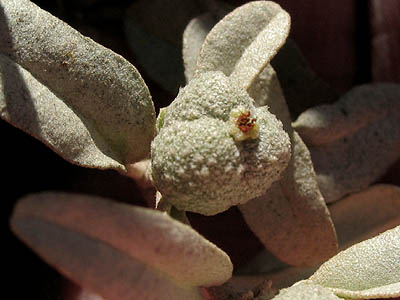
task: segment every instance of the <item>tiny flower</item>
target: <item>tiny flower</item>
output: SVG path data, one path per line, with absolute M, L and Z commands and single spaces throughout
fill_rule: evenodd
M 233 109 L 230 114 L 230 118 L 228 122 L 229 130 L 230 135 L 237 141 L 239 142 L 243 141 L 247 139 L 257 139 L 259 136 L 259 124 L 257 123 L 257 119 L 253 117 L 255 115 L 251 111 L 241 106 L 240 107 Z

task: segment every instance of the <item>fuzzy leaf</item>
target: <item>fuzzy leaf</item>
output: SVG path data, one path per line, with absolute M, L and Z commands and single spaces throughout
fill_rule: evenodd
M 323 261 L 335 254 L 337 250 L 336 234 L 325 202 L 319 190 L 309 152 L 307 148 L 297 133 L 292 129 L 289 111 L 287 106 L 275 72 L 271 66 L 267 66 L 258 76 L 248 91 L 258 106 L 269 106 L 271 112 L 282 121 L 284 128 L 291 138 L 292 150 L 292 157 L 288 167 L 279 181 L 273 184 L 272 188 L 266 191 L 265 195 L 253 200 L 239 207 L 248 225 L 269 251 L 285 262 L 292 265 L 314 265 Z
M 82 268 L 86 269 L 84 257 L 89 254 L 86 250 L 98 247 L 106 249 L 108 255 L 116 255 L 112 262 L 119 265 L 125 263 L 147 266 L 151 271 L 181 286 L 206 286 L 220 284 L 229 279 L 232 272 L 232 265 L 228 256 L 213 244 L 209 242 L 188 226 L 172 219 L 165 214 L 157 211 L 114 202 L 99 198 L 80 195 L 71 195 L 59 193 L 42 193 L 25 197 L 20 201 L 15 209 L 11 222 L 14 232 L 46 260 L 68 274 L 76 280 L 80 280 L 77 272 Z M 70 269 L 67 261 L 74 258 L 67 255 L 69 251 L 63 249 L 64 233 L 66 237 L 65 248 L 70 247 L 75 239 L 82 240 L 83 249 L 75 249 L 72 256 L 82 256 L 82 260 L 76 260 L 76 269 Z M 88 271 L 101 274 L 107 273 L 107 269 L 102 272 L 97 272 L 95 262 L 103 260 L 102 253 L 96 258 L 97 253 L 93 251 L 91 260 L 94 264 Z M 46 243 L 46 232 L 60 236 L 55 242 L 59 244 Z M 60 257 L 52 257 L 53 251 L 51 247 L 57 247 Z M 112 264 L 103 266 L 112 271 Z M 61 256 L 61 252 L 65 253 L 65 259 Z M 43 240 L 37 240 L 41 235 Z M 136 272 L 141 272 L 139 267 Z M 29 229 L 32 224 L 33 229 Z
M 289 33 L 290 25 L 290 16 L 279 7 L 275 8 L 271 8 L 271 13 L 277 15 L 274 15 L 266 28 L 259 33 L 255 39 L 245 50 L 236 65 L 231 75 L 239 81 L 244 89 L 248 89 L 261 71 L 268 65 L 271 60 L 277 53 L 284 43 Z
M 128 62 L 120 56 L 83 36 L 63 22 L 26 0 L 0 0 L 0 53 L 15 63 L 9 62 L 6 58 L 2 59 L 2 81 L 3 93 L 0 101 L 2 118 L 46 143 L 66 159 L 74 163 L 87 167 L 124 169 L 123 165 L 140 160 L 148 154 L 151 140 L 155 131 L 155 116 L 154 107 L 148 90 L 137 70 Z M 63 130 L 58 129 L 65 119 L 66 125 Z
M 286 42 L 276 55 L 270 62 L 276 71 L 283 89 L 285 96 L 292 118 L 297 118 L 300 113 L 309 108 L 320 104 L 333 102 L 339 96 L 325 82 L 321 80 L 309 66 L 306 60 L 293 40 L 287 38 Z M 183 45 L 183 56 L 185 67 L 185 72 L 186 80 L 189 81 L 193 76 L 195 72 L 196 64 L 202 45 L 207 35 L 215 24 L 216 20 L 209 12 L 191 20 L 184 32 Z M 266 68 L 271 68 L 267 64 Z
M 337 250 L 336 234 L 327 208 L 322 197 L 319 192 L 312 166 L 309 162 L 310 158 L 307 149 L 295 132 L 294 137 L 295 142 L 292 146 L 292 158 L 280 181 L 274 183 L 264 196 L 254 199 L 239 207 L 244 216 L 247 224 L 269 251 L 286 263 L 297 266 L 312 266 L 321 262 L 336 254 Z
M 83 121 L 74 112 L 68 105 L 61 100 L 27 71 L 2 54 L 0 54 L 0 67 L 1 71 L 0 76 L 0 88 L 3 92 L 0 95 L 0 116 L 5 120 L 42 141 L 61 156 L 66 159 L 83 166 L 101 168 L 99 169 L 113 168 L 123 172 L 124 168 L 119 162 L 112 158 L 116 156 L 104 140 L 100 135 L 94 136 L 95 131 L 90 132 Z
M 386 231 L 378 236 L 355 245 L 343 251 L 323 264 L 310 278 L 311 281 L 329 288 L 340 297 L 362 299 L 383 298 L 400 297 L 400 225 L 393 229 Z
M 188 288 L 182 287 L 147 265 L 132 258 L 110 246 L 102 243 L 85 235 L 70 231 L 58 226 L 50 225 L 46 222 L 32 218 L 28 218 L 15 226 L 14 230 L 20 235 L 24 236 L 28 245 L 33 248 L 46 261 L 54 266 L 62 273 L 77 283 L 95 291 L 109 300 L 116 300 L 123 299 L 130 300 L 147 298 L 150 299 L 161 299 L 165 297 L 176 299 L 203 299 L 196 287 Z
M 382 84 L 365 85 L 355 88 L 346 94 L 337 102 L 331 105 L 323 105 L 307 110 L 293 124 L 294 128 L 298 131 L 310 150 L 319 185 L 326 201 L 331 202 L 337 200 L 350 193 L 362 190 L 375 181 L 400 157 L 400 109 L 400 84 Z
M 195 74 L 199 53 L 200 55 L 201 48 L 206 37 L 216 23 L 235 8 L 227 3 L 213 0 L 206 0 L 201 3 L 206 6 L 208 12 L 193 18 L 187 25 L 183 34 L 183 49 L 182 53 L 184 62 L 186 82 L 189 82 Z
M 353 194 L 334 203 L 329 207 L 334 224 L 337 232 L 340 249 L 345 249 L 350 246 L 363 240 L 369 239 L 378 234 L 394 227 L 400 225 L 400 188 L 396 186 L 379 184 L 372 186 L 358 193 Z
M 329 206 L 330 213 L 337 232 L 340 249 L 343 250 L 354 244 L 377 235 L 400 224 L 400 188 L 396 186 L 379 184 L 371 187 L 361 192 L 349 196 Z M 278 289 L 289 286 L 300 280 L 308 278 L 316 271 L 317 267 L 305 268 L 283 267 L 278 265 L 271 255 L 264 251 L 245 267 L 240 269 L 240 274 L 263 274 L 257 276 L 253 279 L 272 281 L 273 287 Z M 249 275 L 242 278 L 251 278 Z M 234 277 L 230 281 L 237 279 Z
M 246 88 L 250 85 L 254 78 L 268 63 L 270 59 L 274 56 L 285 40 L 289 30 L 290 20 L 289 16 L 278 4 L 268 1 L 255 1 L 246 4 L 236 9 L 223 18 L 211 31 L 207 36 L 201 50 L 198 60 L 197 67 L 198 65 L 197 73 L 212 71 L 221 71 L 228 76 L 232 74 L 241 82 L 242 87 Z
M 188 24 L 185 29 L 183 36 L 183 47 L 182 52 L 185 70 L 185 74 L 186 82 L 189 82 L 192 78 L 194 76 L 197 65 L 197 60 L 201 50 L 202 45 L 207 35 L 214 25 L 215 25 L 216 21 L 215 17 L 211 13 L 207 13 L 200 16 L 193 18 Z
M 289 110 L 279 81 L 277 75 L 275 71 L 271 65 L 267 65 L 257 77 L 253 84 L 247 91 L 254 100 L 256 106 L 268 106 L 271 113 L 275 114 L 282 123 L 286 132 L 290 135 L 293 133 L 292 122 Z

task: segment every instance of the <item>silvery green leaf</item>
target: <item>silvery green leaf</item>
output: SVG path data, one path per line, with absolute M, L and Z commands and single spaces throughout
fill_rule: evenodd
M 197 60 L 203 43 L 207 35 L 217 21 L 215 17 L 210 13 L 206 13 L 194 18 L 189 22 L 184 31 L 183 36 L 183 47 L 182 52 L 185 70 L 185 74 L 186 82 L 189 82 L 192 78 L 194 76 L 197 65 Z
M 11 226 L 15 234 L 26 243 L 45 260 L 71 279 L 109 299 L 141 299 L 146 295 L 153 299 L 201 299 L 196 286 L 207 286 L 221 284 L 230 278 L 232 273 L 232 265 L 228 256 L 213 244 L 209 242 L 188 226 L 172 219 L 164 213 L 152 210 L 114 202 L 96 197 L 47 192 L 27 196 L 19 201 L 15 209 L 11 221 Z
M 236 9 L 223 18 L 210 32 L 207 36 L 202 47 L 198 60 L 198 68 L 196 72 L 199 73 L 210 71 L 221 71 L 227 76 L 231 75 L 238 79 L 242 87 L 246 89 L 252 82 L 256 76 L 269 62 L 283 44 L 289 31 L 290 23 L 290 17 L 278 4 L 268 1 L 255 1 L 246 4 Z
M 183 46 L 182 53 L 184 62 L 186 83 L 190 81 L 194 75 L 196 70 L 198 57 L 200 53 L 202 45 L 206 37 L 218 20 L 222 18 L 234 9 L 228 3 L 212 0 L 206 0 L 201 2 L 207 7 L 207 12 L 192 19 L 187 25 L 183 34 Z
M 180 86 L 184 85 L 184 73 L 182 57 L 182 36 L 184 29 L 192 18 L 204 12 L 204 9 L 196 1 L 190 0 L 173 0 L 169 1 L 159 0 L 148 1 L 144 0 L 134 1 L 129 8 L 125 20 L 125 30 L 128 42 L 130 47 L 150 77 L 167 90 L 174 94 L 176 94 Z
M 270 111 L 282 121 L 284 128 L 291 138 L 292 156 L 288 167 L 282 175 L 281 179 L 272 185 L 271 189 L 267 190 L 264 195 L 239 207 L 248 225 L 269 251 L 285 262 L 292 265 L 307 265 L 312 266 L 321 262 L 335 254 L 337 250 L 336 234 L 327 208 L 318 186 L 309 151 L 297 133 L 292 129 L 291 124 L 290 114 L 274 69 L 269 65 L 259 74 L 248 91 L 249 95 L 253 98 L 258 106 L 269 106 Z
M 336 235 L 329 212 L 319 191 L 308 152 L 298 135 L 294 132 L 292 146 L 292 158 L 281 179 L 272 185 L 263 196 L 254 199 L 239 207 L 247 224 L 268 250 L 285 263 L 296 266 L 312 266 L 326 260 L 337 252 L 337 244 Z
M 98 293 L 108 300 L 158 299 L 165 297 L 184 300 L 189 299 L 199 300 L 203 298 L 196 287 L 182 287 L 141 262 L 125 255 L 114 248 L 83 235 L 68 231 L 61 227 L 51 226 L 39 220 L 30 219 L 19 225 L 16 229 L 20 235 L 30 235 L 26 243 L 31 247 L 36 248 L 36 252 L 45 260 L 74 282 Z
M 349 196 L 329 206 L 330 213 L 337 232 L 340 249 L 343 250 L 354 244 L 377 235 L 400 224 L 400 188 L 396 186 L 379 184 L 372 186 L 361 192 Z M 254 281 L 257 280 L 270 280 L 274 288 L 280 289 L 291 285 L 300 280 L 306 279 L 316 271 L 317 267 L 306 268 L 302 267 L 289 267 L 279 266 L 270 254 L 265 251 L 246 266 L 236 271 L 236 274 L 254 274 L 260 274 L 255 276 L 242 276 L 238 278 L 234 277 L 229 281 L 241 280 L 240 278 Z
M 400 109 L 400 85 L 385 83 L 378 83 L 356 87 L 343 96 L 335 103 L 331 105 L 322 105 L 305 111 L 293 124 L 294 128 L 298 131 L 310 150 L 319 185 L 326 201 L 331 202 L 337 200 L 350 193 L 359 191 L 365 188 L 384 174 L 389 167 L 400 157 Z
M 313 71 L 297 46 L 293 40 L 287 38 L 286 42 L 273 59 L 272 58 L 271 64 L 276 72 L 283 90 L 285 97 L 292 119 L 296 119 L 302 112 L 311 107 L 325 103 L 331 103 L 339 98 L 338 97 L 337 93 Z
M 265 106 L 269 107 L 269 110 L 278 117 L 278 118 L 283 124 L 285 130 L 290 136 L 293 133 L 292 122 L 289 110 L 277 75 L 275 71 L 271 65 L 267 65 L 256 78 L 252 85 L 247 91 L 254 100 L 256 106 L 260 107 Z
M 354 244 L 370 238 L 376 235 L 394 227 L 400 225 L 400 188 L 394 185 L 378 184 L 370 187 L 360 192 L 352 194 L 336 202 L 329 206 L 330 213 L 337 232 L 340 249 L 345 249 Z
M 297 118 L 299 114 L 308 108 L 324 103 L 332 102 L 338 98 L 337 94 L 324 82 L 320 79 L 308 65 L 304 57 L 293 40 L 287 39 L 285 44 L 271 61 L 272 65 L 276 71 L 283 89 L 288 106 L 292 117 Z M 185 29 L 183 43 L 183 56 L 185 67 L 185 72 L 187 81 L 194 75 L 197 59 L 200 52 L 201 46 L 206 36 L 216 22 L 215 17 L 208 13 L 193 19 Z
M 88 130 L 87 126 L 74 112 L 71 108 L 40 82 L 27 71 L 4 55 L 0 54 L 1 81 L 0 82 L 2 93 L 0 93 L 0 116 L 5 120 L 42 141 L 61 156 L 70 161 L 88 167 L 94 167 L 102 169 L 112 168 L 124 171 L 123 165 L 111 157 L 117 157 L 99 134 L 93 135 L 97 132 Z
M 151 140 L 155 131 L 155 116 L 154 107 L 148 90 L 137 70 L 122 57 L 83 36 L 63 22 L 26 0 L 0 0 L 2 11 L 0 17 L 0 53 L 2 57 L 2 94 L 0 102 L 1 117 L 47 144 L 66 159 L 74 163 L 87 167 L 124 169 L 124 165 L 141 159 L 148 155 Z
M 323 264 L 309 279 L 314 282 L 330 289 L 337 295 L 341 297 L 359 299 L 387 298 L 400 297 L 400 225 L 373 238 L 354 245 L 335 256 Z

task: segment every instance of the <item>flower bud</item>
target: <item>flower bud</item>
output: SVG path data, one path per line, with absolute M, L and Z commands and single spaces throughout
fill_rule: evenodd
M 245 203 L 249 200 L 263 194 L 285 169 L 290 158 L 290 146 L 289 137 L 283 129 L 281 122 L 264 107 L 258 108 L 254 107 L 253 101 L 244 90 L 237 86 L 233 80 L 218 72 L 210 72 L 193 79 L 179 94 L 172 104 L 162 112 L 159 132 L 152 144 L 151 177 L 155 186 L 161 193 L 163 198 L 179 209 L 211 215 L 227 210 L 231 206 Z

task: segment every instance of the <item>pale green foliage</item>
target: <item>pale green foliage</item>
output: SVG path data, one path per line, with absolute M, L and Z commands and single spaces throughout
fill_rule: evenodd
M 199 293 L 194 286 L 207 286 L 221 284 L 232 276 L 232 265 L 228 256 L 221 250 L 201 236 L 190 227 L 172 219 L 167 215 L 157 211 L 118 203 L 97 197 L 56 193 L 43 193 L 29 196 L 21 200 L 15 209 L 11 222 L 13 231 L 38 252 L 45 260 L 54 265 L 63 273 L 82 284 L 101 293 L 109 300 L 118 299 L 118 294 L 124 299 L 139 299 L 151 293 L 154 300 L 166 297 L 172 299 L 200 299 Z M 134 280 L 140 274 L 140 280 Z M 125 290 L 129 295 L 123 295 Z
M 300 266 L 312 266 L 326 260 L 337 252 L 337 242 L 335 230 L 328 210 L 318 188 L 309 153 L 298 135 L 294 132 L 292 140 L 292 158 L 281 179 L 275 183 L 261 196 L 239 207 L 248 225 L 264 245 L 270 251 L 281 260 L 291 265 Z
M 185 71 L 185 77 L 187 82 L 192 79 L 196 71 L 197 63 L 198 56 L 201 50 L 202 45 L 207 35 L 212 28 L 215 24 L 216 20 L 211 13 L 206 13 L 192 19 L 187 25 L 184 31 L 183 36 L 183 45 L 182 54 L 184 63 Z
M 323 264 L 310 278 L 311 281 L 329 288 L 336 294 L 342 297 L 355 298 L 359 298 L 396 297 L 400 295 L 400 225 L 392 229 L 387 231 L 371 239 L 364 241 L 349 248 L 343 251 Z
M 343 250 L 366 239 L 372 239 L 368 247 L 375 248 L 381 248 L 375 253 L 372 251 L 368 256 L 374 256 L 378 265 L 381 259 L 377 256 L 379 252 L 383 253 L 390 252 L 391 245 L 374 238 L 380 233 L 387 231 L 400 224 L 400 188 L 396 186 L 379 184 L 371 187 L 359 193 L 354 194 L 344 198 L 329 207 L 334 224 L 336 229 L 341 250 Z M 297 281 L 305 279 L 309 277 L 318 269 L 318 265 L 309 268 L 299 267 L 282 267 L 268 251 L 265 251 L 253 259 L 246 267 L 239 270 L 240 274 L 259 274 L 253 277 L 253 282 L 256 282 L 256 278 L 273 281 L 273 287 L 278 289 L 293 285 Z M 336 276 L 347 276 L 339 274 L 345 274 L 352 269 L 356 271 L 360 268 L 359 265 L 364 264 L 368 265 L 368 258 L 361 254 L 358 259 L 343 261 L 341 272 L 337 272 Z M 246 279 L 246 275 L 230 280 L 231 284 L 242 286 Z M 377 287 L 376 290 L 383 294 L 385 290 L 392 288 L 392 292 L 400 293 L 400 289 L 394 290 L 391 285 L 383 287 Z M 388 275 L 384 272 L 384 276 L 372 274 L 378 279 L 382 279 Z M 379 298 L 382 296 L 375 294 L 374 298 Z M 364 299 L 364 296 L 357 296 L 356 298 Z M 361 246 L 355 245 L 354 249 Z M 330 274 L 325 276 L 330 279 Z M 394 274 L 389 272 L 390 276 Z M 394 269 L 397 262 L 395 262 Z M 376 267 L 369 267 L 373 269 Z
M 273 298 L 277 300 L 336 299 L 358 299 L 391 298 L 400 296 L 400 225 L 373 238 L 357 244 L 341 252 L 323 264 L 309 279 L 296 283 L 291 287 L 280 291 L 279 295 Z
M 2 11 L 0 18 L 0 61 L 2 93 L 0 93 L 0 116 L 15 126 L 34 136 L 48 145 L 67 160 L 83 166 L 103 169 L 112 168 L 125 172 L 125 165 L 145 158 L 148 154 L 151 140 L 155 132 L 155 112 L 148 89 L 137 70 L 125 59 L 82 35 L 63 22 L 26 0 L 1 0 L 0 4 Z
M 399 84 L 377 83 L 357 87 L 345 94 L 335 104 L 317 106 L 302 113 L 293 125 L 309 147 L 317 175 L 318 183 L 326 202 L 333 202 L 350 193 L 357 192 L 367 187 L 385 173 L 390 166 L 400 158 L 400 117 L 399 113 L 400 107 L 400 88 Z
M 197 61 L 197 68 L 196 73 L 219 70 L 228 76 L 237 73 L 248 73 L 247 77 L 236 74 L 243 87 L 246 88 L 257 74 L 265 67 L 283 44 L 288 34 L 290 26 L 290 16 L 277 4 L 270 1 L 254 1 L 238 8 L 234 11 L 226 16 L 217 24 L 212 29 L 205 39 Z M 264 40 L 267 33 L 272 33 L 271 39 Z M 253 63 L 247 64 L 242 59 L 246 60 L 250 59 Z M 259 51 L 263 51 L 262 57 L 258 57 Z M 240 65 L 236 64 L 241 61 Z

